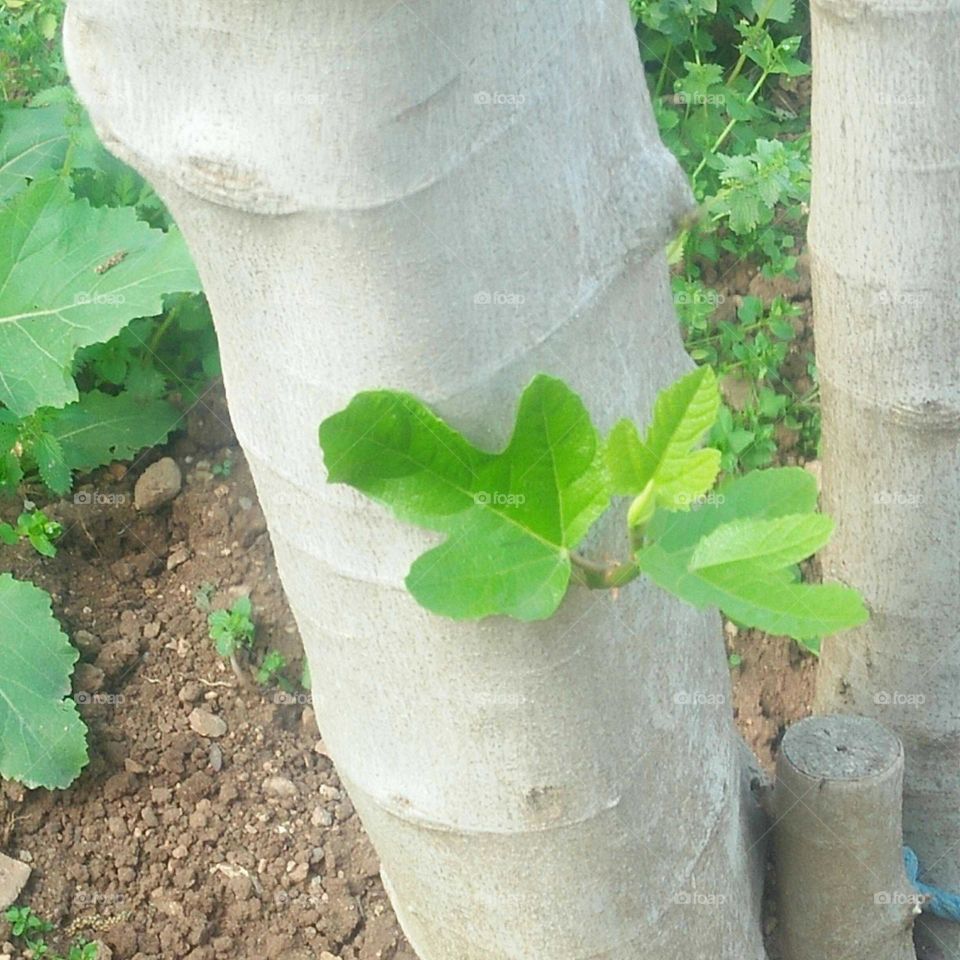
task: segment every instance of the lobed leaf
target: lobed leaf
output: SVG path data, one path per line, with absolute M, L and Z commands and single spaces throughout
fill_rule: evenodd
M 346 483 L 387 505 L 399 518 L 448 536 L 444 543 L 418 558 L 406 579 L 409 590 L 424 607 L 455 619 L 475 619 L 494 614 L 507 614 L 523 620 L 543 619 L 555 612 L 567 588 L 571 572 L 570 553 L 610 502 L 598 436 L 579 397 L 560 381 L 539 374 L 522 393 L 511 442 L 499 454 L 480 450 L 411 395 L 386 390 L 358 394 L 345 409 L 325 420 L 319 431 L 330 483 Z
M 615 425 L 606 442 L 605 459 L 614 493 L 638 495 L 653 481 L 658 504 L 669 509 L 685 509 L 714 484 L 720 465 L 720 453 L 714 449 L 692 450 L 715 422 L 720 406 L 720 397 L 714 373 L 709 367 L 700 367 L 661 392 L 655 403 L 652 422 L 642 441 L 632 420 L 621 420 Z

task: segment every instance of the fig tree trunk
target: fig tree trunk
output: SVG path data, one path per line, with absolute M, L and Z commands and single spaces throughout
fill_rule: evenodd
M 824 558 L 825 573 L 861 590 L 872 613 L 866 626 L 825 641 L 817 699 L 819 711 L 868 714 L 898 733 L 905 747 L 904 831 L 932 883 L 960 890 L 960 649 L 960 349 L 957 272 L 960 255 L 960 99 L 960 8 L 954 3 L 904 4 L 888 0 L 846 3 L 814 3 L 813 195 L 810 234 L 817 347 L 823 403 L 823 508 L 838 521 L 838 531 Z M 960 955 L 960 926 L 923 923 L 929 939 L 950 956 Z
M 614 596 L 576 589 L 551 621 L 450 623 L 420 609 L 402 587 L 409 564 L 432 541 L 344 487 L 325 486 L 317 425 L 362 389 L 386 387 L 414 392 L 480 445 L 503 446 L 521 388 L 539 370 L 567 379 L 604 429 L 621 415 L 648 416 L 654 394 L 688 366 L 673 313 L 663 248 L 689 203 L 684 177 L 658 140 L 625 0 L 441 2 L 258 0 L 70 0 L 65 37 L 70 73 L 107 146 L 148 176 L 172 209 L 192 248 L 216 319 L 231 414 L 266 513 L 281 575 L 309 654 L 317 717 L 337 768 L 382 859 L 384 881 L 409 939 L 423 960 L 761 958 L 757 856 L 742 752 L 732 727 L 728 675 L 716 616 L 698 613 L 641 584 Z M 601 530 L 594 551 L 621 554 L 627 546 Z

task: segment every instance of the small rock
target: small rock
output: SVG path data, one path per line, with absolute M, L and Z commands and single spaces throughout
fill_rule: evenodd
M 30 869 L 26 864 L 0 853 L 0 910 L 4 909 L 17 902 L 17 898 L 30 878 Z
M 210 745 L 209 754 L 209 763 L 214 772 L 220 772 L 223 765 L 223 750 L 215 743 Z
M 188 719 L 190 726 L 198 735 L 209 738 L 219 738 L 227 732 L 227 724 L 223 719 L 202 708 L 197 707 L 191 712 Z
M 279 776 L 272 776 L 265 779 L 262 784 L 262 788 L 265 793 L 280 798 L 287 798 L 296 796 L 297 792 L 296 786 L 292 781 L 287 778 Z
M 104 784 L 102 788 L 105 799 L 111 802 L 133 794 L 137 791 L 138 785 L 136 776 L 130 772 L 123 772 L 112 775 Z
M 160 634 L 161 626 L 159 622 L 154 621 L 145 625 L 143 629 L 143 636 L 147 639 L 154 639 Z
M 146 773 L 147 769 L 143 764 L 131 758 L 124 758 L 124 767 L 127 772 L 134 774 L 141 774 Z
M 135 641 L 139 639 L 141 630 L 137 615 L 133 610 L 125 610 L 121 612 L 119 629 L 121 636 Z
M 228 885 L 233 893 L 237 900 L 244 901 L 250 899 L 254 892 L 252 880 L 248 875 L 244 874 L 230 876 L 228 880 Z
M 332 826 L 334 819 L 333 814 L 321 806 L 317 806 L 314 810 L 311 816 L 311 824 L 316 827 L 328 827 Z
M 130 582 L 134 577 L 136 572 L 131 564 L 125 560 L 119 560 L 112 564 L 110 568 L 116 578 L 121 582 Z
M 178 698 L 185 703 L 194 703 L 201 699 L 203 692 L 201 685 L 195 681 L 189 681 L 178 691 Z
M 182 486 L 182 476 L 179 467 L 172 458 L 166 457 L 149 466 L 138 479 L 135 486 L 134 499 L 136 510 L 147 513 L 152 512 L 176 497 Z
M 135 640 L 127 637 L 111 641 L 103 646 L 94 664 L 109 676 L 115 676 L 134 663 L 139 655 L 139 649 Z
M 112 960 L 113 956 L 113 952 L 109 946 L 103 942 L 98 940 L 99 941 L 93 941 L 96 947 L 96 950 L 94 960 Z
M 100 690 L 104 684 L 105 674 L 102 669 L 92 664 L 82 662 L 77 665 L 74 674 L 74 686 L 75 690 L 90 694 Z
M 316 718 L 315 713 L 312 707 L 306 706 L 301 715 L 300 720 L 301 726 L 308 730 L 316 730 Z
M 166 566 L 168 570 L 172 570 L 186 562 L 189 558 L 189 551 L 187 547 L 181 545 L 172 551 L 168 556 Z
M 319 960 L 339 960 L 341 958 L 327 951 L 322 951 L 319 956 Z
M 322 784 L 318 789 L 319 796 L 326 801 L 338 801 L 341 796 L 340 791 L 336 788 L 326 784 Z
M 89 659 L 95 659 L 97 655 L 102 647 L 102 641 L 97 637 L 88 631 L 84 630 L 77 630 L 73 636 L 73 642 L 83 656 Z
M 309 874 L 309 864 L 305 863 L 300 863 L 295 865 L 289 873 L 289 876 L 292 882 L 301 883 L 305 881 Z
M 185 859 L 188 855 L 189 852 L 187 847 L 182 844 L 175 847 L 171 853 L 172 859 Z
M 267 526 L 265 516 L 258 505 L 254 505 L 249 511 L 244 511 L 237 515 L 234 522 L 234 533 L 243 547 L 250 547 L 258 537 L 267 531 Z

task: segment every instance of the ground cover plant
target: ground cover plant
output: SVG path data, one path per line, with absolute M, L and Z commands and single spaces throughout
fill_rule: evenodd
M 674 299 L 691 356 L 699 363 L 710 364 L 719 376 L 743 384 L 748 395 L 743 403 L 727 407 L 716 423 L 710 440 L 722 451 L 725 471 L 766 466 L 778 458 L 778 427 L 796 436 L 798 452 L 814 459 L 820 437 L 816 374 L 811 347 L 796 345 L 799 309 L 777 295 L 765 301 L 749 295 L 733 314 L 720 308 L 730 293 L 728 278 L 741 264 L 749 264 L 767 277 L 795 277 L 809 199 L 810 166 L 807 27 L 805 10 L 789 0 L 631 0 L 661 136 L 689 174 L 699 212 L 682 229 L 672 246 Z M 787 354 L 799 353 L 788 368 Z
M 103 150 L 66 82 L 57 36 L 63 5 L 59 0 L 6 0 L 0 13 L 0 47 L 4 64 L 4 102 L 0 124 L 0 232 L 6 239 L 0 273 L 0 497 L 23 506 L 13 523 L 0 522 L 0 544 L 14 546 L 22 541 L 51 558 L 61 527 L 26 500 L 68 495 L 77 476 L 165 441 L 218 370 L 216 340 L 194 267 L 179 234 L 156 195 L 138 175 Z M 0 585 L 5 599 L 3 637 L 12 636 L 26 622 L 49 659 L 49 677 L 11 667 L 3 679 L 8 687 L 17 679 L 16 699 L 24 743 L 15 748 L 9 733 L 0 744 L 0 773 L 32 785 L 64 786 L 76 776 L 86 756 L 82 743 L 84 728 L 66 699 L 72 662 L 64 636 L 48 612 L 30 621 L 44 603 L 41 590 L 5 578 Z M 66 714 L 68 736 L 42 765 L 32 762 L 53 717 Z M 3 728 L 10 730 L 9 700 L 0 710 Z

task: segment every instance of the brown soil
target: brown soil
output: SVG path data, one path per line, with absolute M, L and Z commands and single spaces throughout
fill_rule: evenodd
M 148 517 L 133 510 L 133 478 L 162 453 L 156 450 L 127 471 L 119 466 L 103 471 L 81 490 L 116 496 L 91 503 L 62 502 L 47 508 L 66 528 L 57 559 L 44 560 L 21 548 L 0 554 L 7 568 L 51 591 L 57 615 L 82 652 L 74 683 L 90 733 L 91 762 L 73 788 L 61 792 L 29 791 L 7 782 L 0 793 L 0 848 L 30 863 L 33 873 L 23 901 L 59 928 L 48 940 L 64 951 L 72 934 L 106 942 L 116 960 L 205 960 L 283 956 L 289 960 L 415 960 L 398 927 L 379 880 L 377 860 L 323 747 L 306 694 L 288 695 L 239 682 L 213 649 L 195 592 L 210 583 L 215 608 L 248 591 L 253 601 L 258 653 L 277 648 L 291 660 L 290 678 L 299 677 L 300 641 L 277 576 L 263 518 L 246 465 L 228 428 L 221 398 L 211 415 L 191 417 L 188 433 L 168 450 L 183 467 L 185 487 L 173 504 Z M 807 713 L 814 663 L 788 641 L 728 627 L 728 648 L 743 658 L 734 673 L 736 717 L 747 740 L 768 766 L 786 725 Z M 217 739 L 199 735 L 188 720 L 198 707 L 224 720 L 227 732 Z M 229 477 L 212 476 L 211 467 L 229 458 L 235 463 Z M 10 934 L 0 921 L 0 944 Z
M 378 877 L 378 862 L 327 758 L 306 695 L 241 685 L 211 647 L 204 612 L 194 597 L 200 584 L 212 584 L 214 607 L 249 592 L 254 606 L 258 652 L 276 648 L 295 662 L 289 676 L 299 678 L 300 640 L 279 584 L 263 519 L 248 471 L 232 437 L 211 418 L 197 422 L 172 451 L 185 471 L 185 488 L 171 506 L 150 517 L 132 509 L 133 472 L 103 471 L 89 487 L 104 495 L 123 495 L 124 503 L 56 504 L 47 509 L 67 528 L 56 560 L 3 551 L 11 570 L 52 592 L 56 614 L 83 651 L 74 686 L 90 733 L 91 762 L 73 788 L 55 794 L 6 783 L 0 795 L 0 848 L 29 862 L 34 874 L 22 900 L 64 932 L 106 942 L 117 960 L 203 960 L 272 957 L 306 960 L 329 954 L 347 960 L 415 960 L 402 940 Z M 227 732 L 216 740 L 196 734 L 187 719 L 198 706 L 225 720 Z M 211 476 L 210 467 L 230 457 L 236 463 L 228 478 Z M 51 935 L 49 941 L 64 949 L 69 937 Z M 0 923 L 0 943 L 9 933 Z

